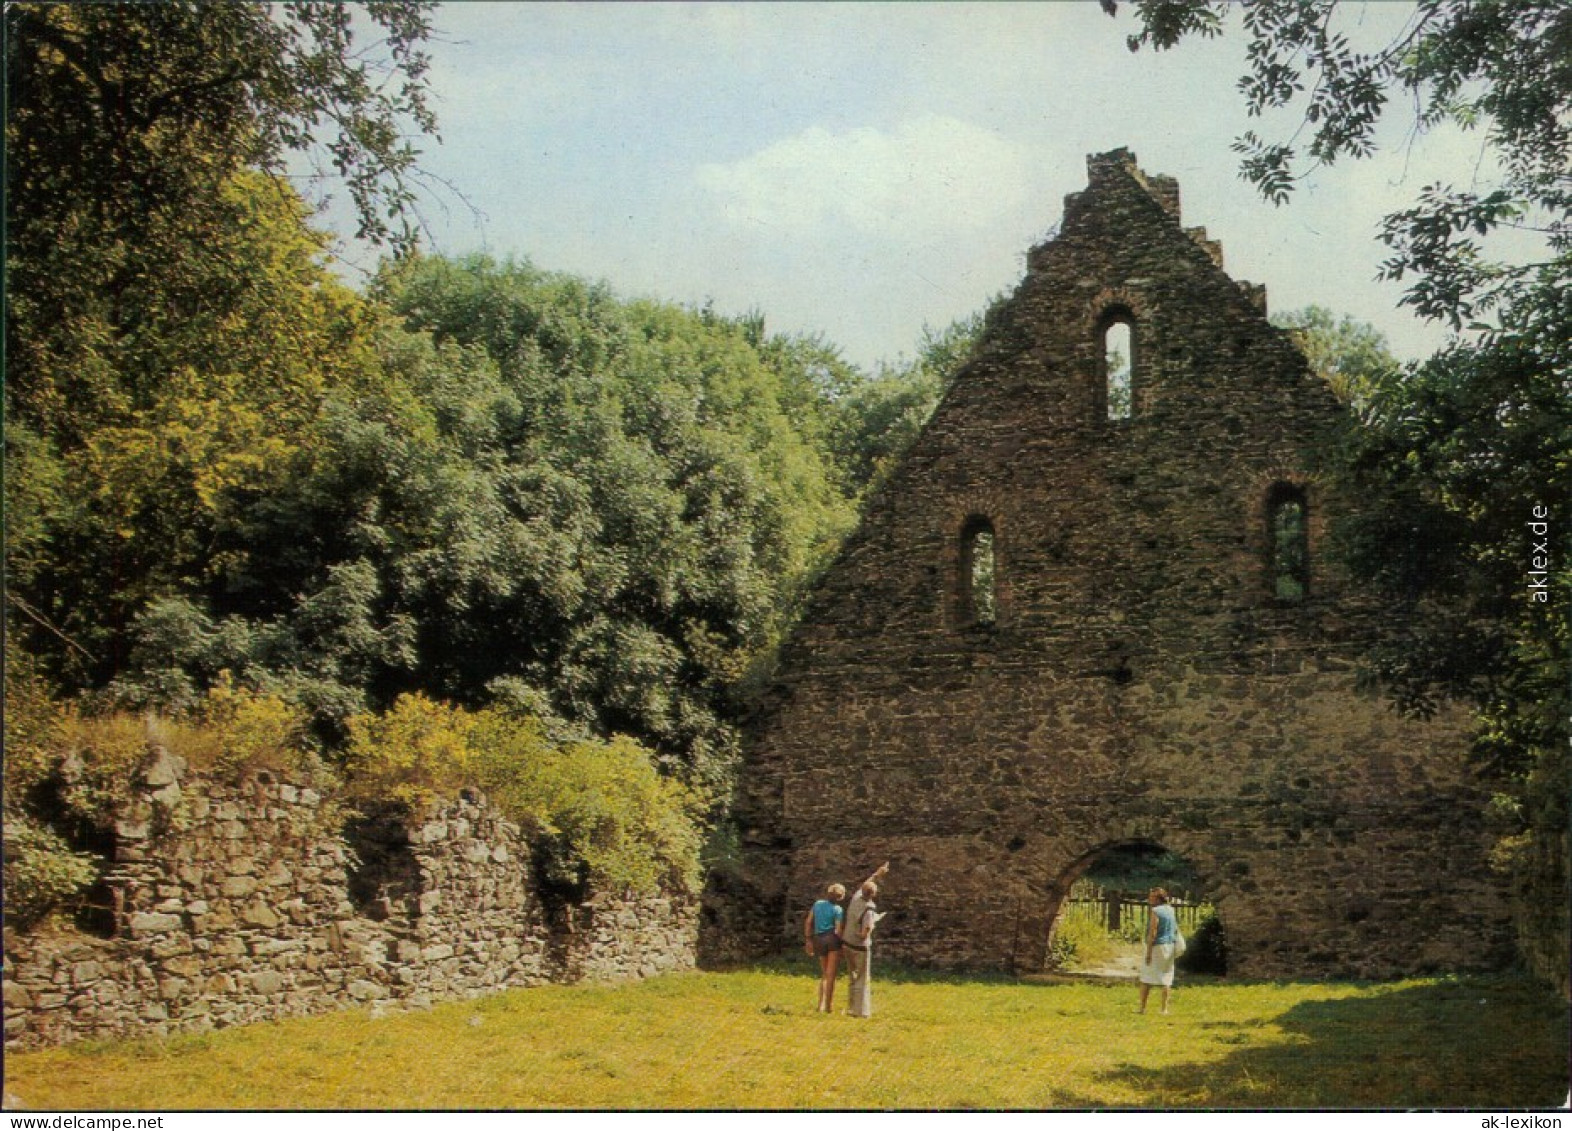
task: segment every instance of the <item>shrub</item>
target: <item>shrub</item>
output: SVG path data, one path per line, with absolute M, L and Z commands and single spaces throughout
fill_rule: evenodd
M 22 814 L 7 814 L 4 830 L 4 855 L 3 878 L 7 917 L 20 927 L 30 927 L 68 906 L 98 878 L 100 862 L 92 855 L 75 851 L 59 834 Z
M 1214 912 L 1203 920 L 1193 934 L 1188 935 L 1186 952 L 1178 960 L 1176 965 L 1185 972 L 1223 975 L 1227 970 L 1227 948 L 1222 923 Z
M 466 786 L 478 785 L 471 768 L 470 739 L 476 717 L 461 708 L 438 702 L 417 693 L 401 696 L 390 710 L 381 714 L 366 713 L 351 717 L 348 723 L 349 740 L 345 758 L 346 782 L 351 799 L 364 802 L 396 801 L 417 810 Z
M 267 768 L 293 774 L 318 773 L 316 756 L 305 739 L 305 712 L 276 696 L 236 688 L 226 683 L 212 689 L 194 708 L 181 716 L 137 715 L 120 712 L 90 715 L 66 708 L 52 732 L 50 748 L 34 759 L 34 772 L 59 783 L 59 799 L 73 815 L 102 827 L 111 823 L 118 807 L 133 793 L 134 779 L 155 746 L 162 746 L 196 769 L 232 778 L 248 770 Z
M 5 645 L 3 729 L 4 749 L 3 803 L 6 816 L 21 812 L 39 785 L 51 775 L 60 755 L 60 733 L 65 713 L 33 670 L 31 659 L 14 645 L 9 633 Z
M 645 750 L 631 739 L 619 737 L 607 742 L 579 741 L 540 751 L 535 758 L 502 758 L 487 765 L 486 786 L 506 810 L 533 822 L 541 835 L 568 855 L 553 868 L 559 875 L 581 860 L 586 878 L 603 887 L 649 893 L 667 884 L 695 892 L 700 885 L 700 801 L 688 788 L 658 773 Z
M 186 722 L 175 722 L 169 747 L 196 767 L 231 775 L 247 770 L 268 769 L 294 776 L 319 774 L 322 768 L 309 739 L 307 710 L 274 694 L 237 687 L 227 676 L 210 689 Z
M 494 710 L 471 712 L 415 694 L 401 697 L 387 713 L 351 718 L 346 767 L 350 796 L 364 803 L 393 800 L 418 809 L 468 786 L 478 788 L 505 814 L 525 827 L 536 848 L 536 868 L 544 887 L 566 899 L 580 898 L 586 885 L 648 893 L 668 885 L 695 892 L 700 885 L 701 797 L 678 781 L 660 775 L 646 749 L 625 736 L 606 741 L 558 738 L 535 716 Z
M 1048 951 L 1048 966 L 1053 969 L 1073 969 L 1077 962 L 1078 955 L 1076 941 L 1066 932 L 1061 924 L 1060 928 L 1054 932 Z
M 1119 954 L 1119 939 L 1109 933 L 1104 925 L 1091 916 L 1076 913 L 1077 909 L 1066 913 L 1059 922 L 1051 943 L 1049 956 L 1052 966 L 1067 969 L 1082 968 L 1107 962 Z
M 118 807 L 131 795 L 133 778 L 149 754 L 151 720 L 127 714 L 86 715 L 70 710 L 64 717 L 58 732 L 59 746 L 49 764 L 49 780 L 58 783 L 58 799 L 72 816 L 104 828 L 113 822 Z

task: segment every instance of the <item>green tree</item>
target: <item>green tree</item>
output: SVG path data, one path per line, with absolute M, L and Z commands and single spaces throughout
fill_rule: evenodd
M 169 322 L 192 317 L 222 319 L 227 295 L 243 282 L 230 268 L 227 230 L 246 221 L 236 214 L 233 185 L 243 170 L 261 174 L 283 201 L 295 199 L 284 165 L 292 152 L 318 153 L 346 183 L 358 210 L 362 236 L 406 248 L 415 238 L 410 210 L 417 153 L 409 137 L 435 128 L 425 97 L 427 5 L 394 3 L 290 5 L 173 3 L 153 4 L 12 4 L 5 10 L 7 106 L 8 395 L 10 407 L 66 448 L 136 403 L 165 375 L 157 365 L 125 366 L 112 353 L 130 340 L 155 339 Z M 369 50 L 355 40 L 355 14 L 385 37 Z
M 925 325 L 916 359 L 883 368 L 877 375 L 848 388 L 837 401 L 838 415 L 833 425 L 832 442 L 852 486 L 863 491 L 889 473 L 912 444 L 979 341 L 985 327 L 986 313 L 978 313 L 956 321 L 941 331 Z
M 428 100 L 425 47 L 432 4 L 399 2 L 325 3 L 279 6 L 248 2 L 219 5 L 170 0 L 157 4 L 72 5 L 23 2 L 6 7 L 8 190 L 13 250 L 43 251 L 49 238 L 72 240 L 74 250 L 93 251 L 90 239 L 137 242 L 145 224 L 186 217 L 194 232 L 204 221 L 205 196 L 243 168 L 258 169 L 284 185 L 288 155 L 303 152 L 343 181 L 357 210 L 361 237 L 411 247 L 416 233 L 410 206 L 419 175 L 414 137 L 436 130 Z M 121 263 L 122 278 L 138 270 L 135 264 Z
M 310 444 L 298 447 L 280 484 L 230 510 L 214 529 L 212 578 L 154 606 L 138 621 L 132 666 L 118 685 L 123 696 L 154 702 L 193 697 L 224 672 L 307 700 L 330 727 L 412 691 L 471 707 L 499 702 L 601 734 L 632 734 L 718 797 L 736 752 L 737 681 L 782 632 L 797 592 L 852 519 L 833 461 L 816 438 L 823 414 L 800 343 L 770 344 L 759 327 L 653 302 L 623 302 L 604 287 L 517 263 L 417 258 L 389 268 L 377 295 L 402 322 L 376 332 L 382 385 L 337 384 L 326 392 Z
M 848 401 L 866 386 L 867 380 L 863 373 L 844 358 L 839 348 L 818 335 L 774 335 L 762 338 L 759 348 L 761 360 L 778 377 L 780 405 L 805 440 L 832 462 L 842 494 L 855 494 L 861 482 L 857 477 L 850 454 L 843 448 L 842 420 Z
M 1341 401 L 1362 417 L 1370 411 L 1373 399 L 1400 376 L 1401 364 L 1390 351 L 1385 335 L 1373 326 L 1345 315 L 1340 318 L 1325 307 L 1313 306 L 1272 316 L 1273 324 L 1290 331 L 1315 372 L 1321 376 Z
M 58 411 L 38 401 L 40 369 L 24 362 L 8 389 L 6 480 L 10 603 L 30 645 L 70 687 L 100 684 L 125 662 L 130 619 L 151 601 L 181 589 L 208 584 L 224 563 L 213 553 L 217 534 L 235 508 L 278 487 L 300 447 L 312 444 L 322 399 L 329 389 L 376 383 L 370 314 L 358 298 L 332 279 L 321 263 L 322 240 L 305 226 L 305 205 L 253 174 L 239 173 L 219 187 L 205 207 L 215 222 L 201 254 L 183 257 L 175 250 L 161 268 L 122 290 L 121 301 L 146 305 L 135 331 L 115 330 L 97 315 L 82 315 L 74 345 L 93 341 L 89 353 L 46 350 L 46 367 L 64 372 L 81 361 L 93 387 L 60 392 Z
M 627 731 L 668 755 L 681 750 L 697 765 L 730 758 L 735 742 L 724 691 L 778 635 L 797 588 L 847 527 L 851 512 L 827 455 L 815 442 L 820 413 L 799 411 L 819 395 L 804 387 L 801 343 L 767 343 L 758 320 L 733 322 L 653 302 L 620 303 L 605 287 L 537 271 L 525 264 L 473 260 L 415 262 L 387 282 L 386 298 L 411 328 L 484 353 L 519 408 L 499 455 L 509 474 L 547 489 L 510 494 L 509 507 L 535 509 L 548 500 L 560 513 L 532 520 L 541 531 L 575 540 L 548 557 L 558 576 L 531 634 L 535 645 L 522 666 L 487 677 L 520 680 L 562 713 L 606 731 Z
M 1499 832 L 1496 859 L 1513 887 L 1525 948 L 1538 968 L 1554 977 L 1568 969 L 1567 824 L 1572 764 L 1568 758 L 1567 722 L 1572 706 L 1567 676 L 1572 573 L 1566 551 L 1565 517 L 1572 512 L 1572 324 L 1565 301 L 1526 301 L 1502 312 L 1508 327 L 1476 344 L 1458 344 L 1430 359 L 1373 400 L 1368 427 L 1354 434 L 1340 473 L 1349 476 L 1373 507 L 1340 531 L 1349 560 L 1411 614 L 1409 636 L 1375 655 L 1374 672 L 1403 708 L 1424 714 L 1448 697 L 1475 704 L 1479 721 L 1475 750 L 1478 771 L 1499 790 L 1491 811 Z
M 322 388 L 360 366 L 357 302 L 320 270 L 323 242 L 304 228 L 305 212 L 284 171 L 290 153 L 312 152 L 348 186 L 366 238 L 404 248 L 413 240 L 410 204 L 418 173 L 411 138 L 434 127 L 426 100 L 427 5 L 394 3 L 293 5 L 173 3 L 154 4 L 12 4 L 5 9 L 7 310 L 5 390 L 8 617 L 73 685 L 102 681 L 124 658 L 125 627 L 134 610 L 197 570 L 224 498 L 267 489 Z M 356 29 L 381 36 L 368 47 Z
M 1340 0 L 1257 0 L 1238 9 L 1248 44 L 1248 72 L 1239 81 L 1251 117 L 1286 108 L 1301 112 L 1303 126 L 1290 141 L 1269 141 L 1248 130 L 1235 143 L 1244 176 L 1279 204 L 1319 166 L 1372 153 L 1377 125 L 1394 99 L 1415 107 L 1417 129 L 1448 122 L 1481 131 L 1502 168 L 1498 186 L 1486 192 L 1437 184 L 1424 188 L 1413 206 L 1388 217 L 1381 236 L 1392 252 L 1382 270 L 1389 278 L 1410 280 L 1405 301 L 1421 314 L 1462 329 L 1534 292 L 1540 280 L 1565 284 L 1565 258 L 1572 235 L 1572 180 L 1566 174 L 1572 116 L 1572 11 L 1558 0 L 1420 0 L 1399 38 L 1373 51 L 1353 47 Z M 1129 47 L 1172 48 L 1189 35 L 1222 35 L 1232 6 L 1213 0 L 1134 0 L 1141 30 L 1129 38 Z M 1526 227 L 1543 233 L 1549 256 L 1536 262 L 1510 264 L 1489 258 L 1481 239 L 1504 227 Z M 1117 13 L 1115 0 L 1104 0 L 1104 9 Z

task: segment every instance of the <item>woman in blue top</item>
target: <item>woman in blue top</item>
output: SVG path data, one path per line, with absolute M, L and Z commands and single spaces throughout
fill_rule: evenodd
M 838 902 L 845 898 L 846 890 L 842 884 L 834 883 L 827 887 L 826 897 L 815 902 L 804 920 L 805 950 L 819 959 L 821 972 L 818 995 L 818 1011 L 831 1012 L 838 962 L 842 944 L 841 933 L 845 913 Z
M 1161 1012 L 1167 1015 L 1173 978 L 1179 932 L 1175 910 L 1169 905 L 1166 890 L 1153 887 L 1147 897 L 1151 908 L 1146 934 L 1145 956 L 1140 975 L 1140 1003 L 1138 1011 L 1144 1014 L 1151 986 L 1162 986 Z

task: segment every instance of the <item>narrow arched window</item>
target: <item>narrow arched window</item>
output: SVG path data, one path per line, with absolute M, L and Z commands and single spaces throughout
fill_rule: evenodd
M 998 568 L 995 533 L 992 524 L 984 518 L 972 518 L 964 528 L 962 536 L 961 571 L 962 595 L 967 621 L 979 625 L 994 625 L 998 620 Z
M 1133 321 L 1128 312 L 1114 311 L 1104 321 L 1101 335 L 1102 365 L 1105 387 L 1106 418 L 1111 421 L 1127 420 L 1133 415 L 1133 391 L 1134 359 L 1135 343 Z
M 1297 603 L 1307 596 L 1309 585 L 1308 513 L 1303 489 L 1289 484 L 1277 484 L 1270 490 L 1267 501 L 1268 539 L 1270 574 L 1273 597 L 1286 603 Z

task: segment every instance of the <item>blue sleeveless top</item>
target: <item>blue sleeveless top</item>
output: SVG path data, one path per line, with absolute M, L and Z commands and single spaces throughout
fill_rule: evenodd
M 1152 914 L 1157 918 L 1157 929 L 1153 942 L 1158 945 L 1177 942 L 1178 928 L 1176 914 L 1171 905 L 1161 904 L 1152 909 Z
M 812 908 L 814 933 L 819 934 L 834 930 L 843 917 L 845 912 L 836 904 L 826 899 L 816 901 Z

